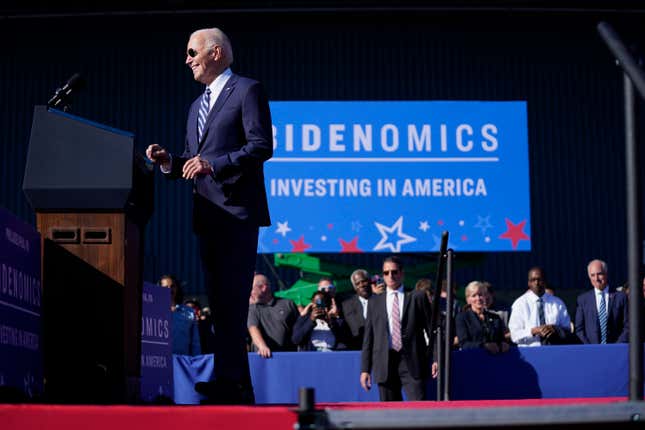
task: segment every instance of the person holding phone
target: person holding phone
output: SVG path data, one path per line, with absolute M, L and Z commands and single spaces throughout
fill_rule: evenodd
M 331 296 L 326 291 L 316 291 L 312 296 L 311 301 L 304 309 L 294 327 L 292 337 L 292 343 L 297 344 L 300 351 L 332 351 L 342 349 L 346 349 L 345 344 L 347 336 L 347 328 L 343 319 L 340 318 L 335 306 L 332 307 L 332 303 Z

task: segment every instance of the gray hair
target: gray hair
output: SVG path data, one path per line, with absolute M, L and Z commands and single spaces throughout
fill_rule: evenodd
M 354 284 L 354 277 L 360 275 L 369 280 L 369 274 L 366 270 L 362 269 L 358 269 L 354 271 L 353 271 L 351 275 L 350 276 L 350 280 L 353 286 Z
M 229 39 L 224 32 L 217 28 L 207 28 L 203 29 L 197 30 L 191 34 L 191 38 L 198 35 L 203 37 L 205 47 L 210 50 L 217 46 L 221 47 L 227 66 L 230 66 L 234 60 L 232 47 Z
M 606 262 L 602 260 L 598 259 L 593 259 L 595 260 L 590 261 L 587 266 L 587 273 L 589 270 L 589 268 L 593 262 L 598 262 L 601 264 L 601 268 L 603 272 L 603 273 L 607 274 L 608 272 L 608 267 Z

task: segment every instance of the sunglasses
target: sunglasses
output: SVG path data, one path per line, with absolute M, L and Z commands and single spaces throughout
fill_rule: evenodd
M 190 47 L 187 51 L 187 55 L 192 58 L 196 57 L 198 54 L 198 53 L 195 49 L 191 48 Z
M 399 270 L 393 269 L 395 270 L 383 271 L 383 276 L 387 276 L 391 275 L 394 276 L 399 274 Z

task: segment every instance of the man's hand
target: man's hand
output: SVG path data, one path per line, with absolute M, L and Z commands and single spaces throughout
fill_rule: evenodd
M 432 363 L 431 370 L 431 375 L 433 379 L 436 379 L 438 375 L 438 361 L 437 363 L 436 361 Z
M 329 317 L 333 318 L 337 318 L 340 316 L 339 313 L 336 303 L 335 299 L 332 296 L 331 301 L 331 306 L 328 313 Z
M 326 309 L 324 308 L 313 307 L 310 317 L 313 322 L 317 319 L 326 319 Z
M 492 354 L 496 354 L 499 353 L 499 347 L 497 343 L 487 342 L 488 343 L 484 343 L 483 346 L 488 352 Z
M 371 378 L 370 373 L 366 372 L 361 372 L 360 377 L 360 382 L 362 387 L 365 391 L 369 391 L 371 388 Z
M 146 156 L 154 163 L 165 163 L 171 160 L 168 153 L 161 145 L 153 144 L 148 146 L 146 150 Z
M 195 177 L 214 173 L 213 168 L 207 160 L 201 158 L 198 155 L 186 161 L 183 167 L 182 176 L 185 179 L 194 179 Z
M 257 351 L 260 356 L 264 358 L 271 358 L 272 354 L 270 348 L 267 347 L 269 346 L 264 345 L 257 348 Z
M 313 303 L 308 303 L 300 312 L 300 316 L 305 316 L 309 313 L 311 309 L 314 305 Z
M 386 289 L 385 283 L 381 282 L 380 283 L 374 284 L 373 285 L 372 290 L 374 294 L 382 294 L 384 291 L 385 293 L 385 287 Z
M 540 336 L 544 338 L 545 339 L 547 339 L 553 335 L 556 331 L 554 325 L 545 325 L 540 327 Z

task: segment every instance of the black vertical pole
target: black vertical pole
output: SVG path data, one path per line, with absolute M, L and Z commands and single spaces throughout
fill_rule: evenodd
M 437 400 L 441 400 L 443 394 L 442 387 L 442 363 L 441 323 L 440 315 L 442 310 L 439 308 L 441 284 L 445 270 L 445 255 L 447 248 L 449 234 L 446 230 L 442 234 L 441 243 L 438 257 L 436 278 L 431 308 L 432 308 L 429 338 L 429 345 L 433 346 L 435 349 L 433 354 L 438 366 L 437 391 Z
M 442 328 L 440 323 L 436 329 L 436 339 L 435 344 L 436 352 L 436 356 L 435 356 L 438 368 L 438 372 L 436 380 L 436 401 L 442 401 L 443 399 L 444 371 L 443 373 L 443 354 L 444 354 L 442 342 Z
M 640 201 L 638 171 L 638 149 L 636 139 L 635 105 L 633 84 L 629 76 L 624 72 L 625 137 L 625 143 L 627 226 L 628 283 L 630 287 L 629 314 L 629 340 L 630 344 L 629 353 L 630 364 L 629 377 L 629 397 L 631 401 L 643 400 L 643 371 L 642 367 L 643 353 L 642 337 L 640 324 L 642 296 L 642 291 L 639 273 L 642 259 L 640 224 L 641 220 L 640 213 Z
M 448 249 L 446 256 L 446 276 L 447 286 L 445 332 L 444 360 L 443 373 L 443 401 L 450 401 L 451 361 L 451 354 L 454 336 L 453 333 L 452 321 L 453 313 L 453 304 L 454 300 L 453 293 L 453 278 L 452 274 L 453 268 L 453 260 L 454 254 L 452 249 Z

